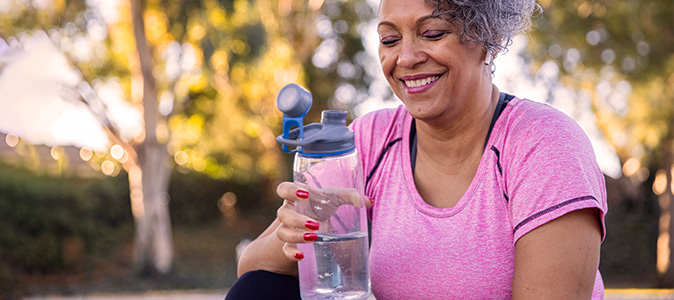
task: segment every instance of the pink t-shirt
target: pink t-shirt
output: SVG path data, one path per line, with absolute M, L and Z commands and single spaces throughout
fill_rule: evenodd
M 607 208 L 604 178 L 596 162 L 590 141 L 579 126 L 568 116 L 545 104 L 514 98 L 506 107 L 494 126 L 475 176 L 467 191 L 454 207 L 438 208 L 428 205 L 420 196 L 415 187 L 410 161 L 410 130 L 412 119 L 404 107 L 382 110 L 368 114 L 354 121 L 351 125 L 356 134 L 356 142 L 366 179 L 365 194 L 374 199 L 376 204 L 369 212 L 372 223 L 372 236 L 370 254 L 370 268 L 373 294 L 379 299 L 462 299 L 512 299 L 512 284 L 516 241 L 526 233 L 547 222 L 571 211 L 586 208 L 599 208 L 602 225 Z M 593 299 L 603 299 L 603 282 L 597 270 Z

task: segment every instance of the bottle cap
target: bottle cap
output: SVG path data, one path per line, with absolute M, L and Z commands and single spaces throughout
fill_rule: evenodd
M 295 83 L 291 83 L 282 88 L 277 95 L 276 104 L 279 109 L 288 117 L 295 118 L 305 115 L 308 111 L 312 102 L 312 97 L 309 91 Z
M 283 134 L 276 138 L 277 142 L 283 144 L 283 150 L 287 152 L 298 152 L 308 156 L 315 156 L 317 157 L 338 155 L 349 152 L 355 149 L 355 144 L 354 133 L 346 125 L 347 112 L 335 110 L 326 110 L 322 112 L 322 118 L 321 123 L 314 123 L 303 126 L 303 119 L 311 104 L 311 94 L 305 89 L 296 84 L 289 84 L 280 91 L 277 97 L 277 107 L 284 113 L 283 126 Z M 293 146 L 297 148 L 293 150 L 289 150 L 288 146 Z M 290 130 L 291 126 L 297 128 Z

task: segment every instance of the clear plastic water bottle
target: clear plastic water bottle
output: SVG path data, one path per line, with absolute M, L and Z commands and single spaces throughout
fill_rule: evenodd
M 289 84 L 280 91 L 277 98 L 277 106 L 284 113 L 283 126 L 283 134 L 277 137 L 277 141 L 283 145 L 283 151 L 295 153 L 294 168 L 294 181 L 310 192 L 308 201 L 296 201 L 297 211 L 319 222 L 318 239 L 312 243 L 298 244 L 298 249 L 304 253 L 304 259 L 299 262 L 299 270 L 300 290 L 302 299 L 366 299 L 370 295 L 368 231 L 365 206 L 363 200 L 363 178 L 362 169 L 355 146 L 354 134 L 346 125 L 346 111 L 323 110 L 321 123 L 303 125 L 304 116 L 311 106 L 311 94 L 305 89 L 295 84 Z

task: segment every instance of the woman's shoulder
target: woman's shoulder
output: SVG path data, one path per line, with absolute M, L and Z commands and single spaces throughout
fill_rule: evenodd
M 516 97 L 510 102 L 512 109 L 510 115 L 516 118 L 520 121 L 536 121 L 549 119 L 566 121 L 573 120 L 563 112 L 556 108 L 546 103 L 538 102 L 529 99 Z
M 528 157 L 535 153 L 540 156 L 541 162 L 555 158 L 567 157 L 564 160 L 576 159 L 580 156 L 587 157 L 589 162 L 594 160 L 594 151 L 589 137 L 576 121 L 561 111 L 547 104 L 524 99 L 515 98 L 508 106 L 511 111 L 504 111 L 506 117 L 500 126 L 498 139 L 494 144 L 502 153 L 502 157 L 512 159 Z
M 516 98 L 511 101 L 507 115 L 507 120 L 503 124 L 510 135 L 524 135 L 529 137 L 534 136 L 551 136 L 555 138 L 570 137 L 584 137 L 586 134 L 574 119 L 558 109 L 546 103 L 537 102 L 527 99 Z
M 547 104 L 524 99 L 514 98 L 503 112 L 504 119 L 499 121 L 498 128 L 494 128 L 496 136 L 492 143 L 501 153 L 503 159 L 514 159 L 528 157 L 534 152 L 541 156 L 543 161 L 548 158 L 565 156 L 570 159 L 574 157 L 582 156 L 594 161 L 594 152 L 592 144 L 588 136 L 576 121 L 563 112 Z
M 353 121 L 350 126 L 355 133 L 356 145 L 361 155 L 369 157 L 376 157 L 388 145 L 394 144 L 400 142 L 406 134 L 409 135 L 409 126 L 411 123 L 411 117 L 407 112 L 403 105 L 396 108 L 390 108 L 380 109 L 366 114 Z

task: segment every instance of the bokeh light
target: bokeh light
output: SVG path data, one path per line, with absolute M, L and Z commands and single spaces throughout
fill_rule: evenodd
M 667 188 L 667 175 L 665 170 L 661 169 L 656 172 L 654 181 L 652 186 L 653 192 L 657 195 L 663 195 Z
M 202 158 L 198 157 L 200 158 L 195 158 L 192 163 L 192 165 L 193 169 L 199 172 L 203 172 L 205 170 L 206 166 L 206 161 Z
M 84 147 L 80 149 L 79 154 L 81 159 L 85 161 L 89 161 L 93 156 L 93 153 L 91 149 L 86 147 Z
M 632 176 L 639 170 L 640 166 L 640 162 L 637 158 L 633 157 L 629 159 L 623 164 L 623 173 L 627 176 Z
M 114 175 L 113 174 L 115 170 L 115 165 L 112 161 L 108 160 L 105 160 L 101 165 L 101 169 L 102 173 L 108 176 Z
M 53 146 L 52 148 L 51 146 L 50 153 L 51 157 L 55 160 L 63 159 L 65 155 L 65 151 L 64 151 L 63 147 L 59 146 Z
M 13 147 L 17 146 L 18 142 L 19 142 L 19 138 L 17 135 L 10 133 L 5 136 L 5 142 L 6 142 L 8 146 Z
M 236 195 L 232 192 L 226 192 L 219 200 L 217 204 L 219 209 L 224 216 L 229 217 L 233 216 L 236 212 L 235 208 L 234 207 L 238 200 Z
M 188 155 L 183 151 L 177 151 L 174 155 L 174 159 L 177 164 L 181 166 L 186 164 L 188 161 Z
M 111 156 L 115 159 L 119 161 L 123 156 L 125 151 L 124 150 L 120 145 L 116 144 L 111 147 L 110 152 Z

